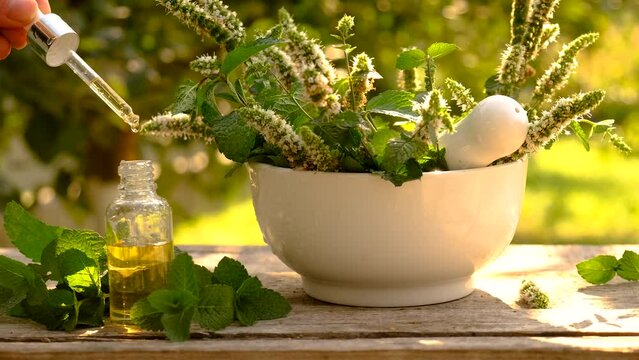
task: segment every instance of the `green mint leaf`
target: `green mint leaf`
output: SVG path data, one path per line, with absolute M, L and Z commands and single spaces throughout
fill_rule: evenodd
M 190 306 L 177 313 L 167 314 L 169 313 L 164 313 L 161 318 L 161 322 L 164 327 L 167 337 L 172 341 L 180 342 L 188 340 L 190 337 L 190 325 L 195 312 L 195 306 Z
M 241 324 L 246 325 L 251 325 L 260 320 L 266 320 L 279 318 L 287 315 L 291 310 L 290 304 L 278 293 L 269 289 L 263 288 L 261 282 L 255 276 L 246 280 L 237 291 L 236 308 L 236 315 Z
M 46 292 L 46 301 L 39 304 L 30 304 L 25 301 L 22 305 L 29 318 L 37 322 L 46 326 L 50 330 L 63 330 L 70 331 L 76 328 L 77 322 L 77 316 L 75 308 L 77 301 L 71 291 L 64 289 L 51 289 Z
M 236 260 L 225 256 L 220 261 L 213 272 L 213 281 L 216 283 L 227 285 L 237 291 L 248 278 L 249 280 L 250 276 L 243 264 Z
M 178 88 L 176 93 L 174 102 L 170 109 L 173 114 L 180 113 L 188 113 L 192 112 L 196 109 L 197 105 L 197 94 L 198 84 L 190 80 L 185 80 Z
M 190 293 L 196 296 L 199 294 L 199 288 L 197 279 L 195 273 L 195 265 L 190 255 L 183 253 L 176 256 L 171 263 L 168 274 L 167 284 L 170 289 L 175 290 L 182 290 Z
M 62 228 L 47 225 L 40 221 L 34 217 L 17 203 L 12 201 L 5 206 L 4 219 L 4 225 L 8 236 L 19 251 L 29 258 L 34 261 L 39 262 L 43 251 L 48 244 L 56 239 L 62 231 Z
M 578 137 L 586 151 L 590 150 L 589 138 L 588 136 L 577 121 L 571 121 L 570 126 L 576 136 Z
M 404 135 L 399 138 L 391 139 L 387 144 L 382 157 L 381 166 L 385 171 L 392 172 L 396 171 L 402 166 L 411 158 L 416 159 L 424 155 L 427 150 L 427 146 L 423 143 L 417 140 Z
M 207 285 L 201 290 L 200 297 L 200 301 L 197 307 L 194 320 L 203 328 L 212 331 L 220 330 L 231 324 L 234 319 L 235 290 L 231 287 L 227 285 L 215 284 L 217 285 Z
M 391 140 L 400 136 L 400 132 L 387 128 L 383 128 L 385 129 L 380 129 L 373 134 L 370 144 L 375 158 L 379 158 L 383 155 L 387 145 Z
M 257 54 L 263 50 L 274 45 L 285 43 L 276 38 L 266 37 L 257 39 L 256 40 L 247 42 L 239 46 L 227 54 L 220 68 L 222 74 L 227 75 L 251 57 Z
M 207 80 L 200 85 L 197 89 L 196 96 L 196 108 L 198 111 L 198 113 L 202 113 L 202 107 L 204 103 L 208 103 L 210 105 L 215 105 L 215 98 L 214 93 L 215 89 L 218 84 L 218 81 Z M 217 110 L 217 106 L 215 106 L 214 109 Z M 219 117 L 219 110 L 218 115 Z
M 28 266 L 18 261 L 9 258 L 5 256 L 0 256 L 0 287 L 1 287 L 11 292 L 10 297 L 5 290 L 4 292 L 5 302 L 0 304 L 0 308 L 6 309 L 14 306 L 25 298 L 31 281 L 32 273 Z
M 40 324 L 45 325 L 48 330 L 61 330 L 65 320 L 69 318 L 69 311 L 55 310 L 47 304 L 35 305 L 28 305 L 23 302 L 22 304 L 23 308 L 26 313 L 28 318 Z
M 426 59 L 426 54 L 422 50 L 416 49 L 411 49 L 400 53 L 396 61 L 396 68 L 400 70 L 406 70 L 415 68 L 422 65 Z
M 47 298 L 48 311 L 51 316 L 48 320 L 51 326 L 57 323 L 56 329 L 62 329 L 66 331 L 71 331 L 75 329 L 78 323 L 78 315 L 76 311 L 76 306 L 80 306 L 75 296 L 71 291 L 64 289 L 52 289 L 48 291 Z
M 601 134 L 604 133 L 614 126 L 616 120 L 612 119 L 608 119 L 606 120 L 600 121 L 596 123 L 593 127 L 593 133 L 597 134 Z
M 626 250 L 621 258 L 618 263 L 617 274 L 624 279 L 631 281 L 635 281 L 639 280 L 639 254 L 630 250 Z
M 461 49 L 457 45 L 449 43 L 437 42 L 429 46 L 427 50 L 428 56 L 435 59 L 445 56 L 455 51 Z
M 72 249 L 80 251 L 86 255 L 90 259 L 94 260 L 97 265 L 102 269 L 106 269 L 106 263 L 107 259 L 106 252 L 106 240 L 99 234 L 90 230 L 82 230 L 64 229 L 59 237 L 57 241 L 55 254 L 59 256 L 67 251 Z
M 230 81 L 229 83 L 229 87 L 232 87 L 237 95 L 239 99 L 242 103 L 246 103 L 246 99 L 247 99 L 242 83 L 238 78 L 231 86 Z
M 62 323 L 62 329 L 65 331 L 69 332 L 73 331 L 77 327 L 78 321 L 78 314 L 75 310 L 67 313 L 66 314 Z
M 212 272 L 207 269 L 206 267 L 199 265 L 195 265 L 194 268 L 195 275 L 197 283 L 200 289 L 201 289 L 207 285 L 208 285 L 212 284 L 213 280 L 213 276 Z
M 198 303 L 198 298 L 194 296 L 191 292 L 183 290 L 175 290 L 161 289 L 153 292 L 146 298 L 152 307 L 166 314 L 174 314 L 182 312 L 186 308 L 193 306 Z
M 58 258 L 56 252 L 57 244 L 58 240 L 54 240 L 45 247 L 42 253 L 41 259 L 42 271 L 47 274 L 47 278 L 52 280 L 59 281 L 63 280 L 63 278 L 60 274 L 60 271 L 58 265 Z
M 388 90 L 370 99 L 367 104 L 366 108 L 368 112 L 396 117 L 412 121 L 416 121 L 419 119 L 419 115 L 412 110 L 415 94 L 406 91 L 398 90 Z
M 76 301 L 75 295 L 71 291 L 64 289 L 59 289 L 55 288 L 48 291 L 47 304 L 53 308 L 58 309 L 69 310 L 74 308 Z
M 91 298 L 83 299 L 79 306 L 77 322 L 78 325 L 83 325 L 95 327 L 105 325 L 103 320 L 105 309 L 105 302 L 104 298 L 100 297 L 93 297 Z
M 43 280 L 34 269 L 20 262 L 4 256 L 0 256 L 0 288 L 3 288 L 0 304 L 0 310 L 7 310 L 15 306 L 23 300 L 27 301 L 28 304 L 38 304 L 46 301 L 46 285 Z
M 203 105 L 204 123 L 210 127 L 211 131 L 219 150 L 229 159 L 241 163 L 247 160 L 255 144 L 257 136 L 257 132 L 248 126 L 245 120 L 239 116 L 234 112 L 222 117 L 215 116 L 213 110 L 205 110 L 212 105 L 205 103 Z
M 252 277 L 245 280 L 236 293 L 236 305 L 235 313 L 238 320 L 242 325 L 248 326 L 252 325 L 259 320 L 258 311 L 259 304 L 256 303 L 256 299 L 262 286 L 261 282 L 256 277 Z
M 4 287 L 5 286 L 0 286 L 0 312 L 5 312 L 10 310 L 16 307 L 25 297 L 25 292 L 21 289 L 17 289 L 14 291 L 13 289 Z
M 576 266 L 578 272 L 581 277 L 588 282 L 594 284 L 603 284 L 614 278 L 618 265 L 618 261 L 614 256 L 608 255 L 600 255 L 579 263 Z
M 145 298 L 136 302 L 131 309 L 131 321 L 135 324 L 139 326 L 143 329 L 153 331 L 160 331 L 165 330 L 161 320 L 163 312 L 153 307 L 150 303 L 147 298 Z
M 380 166 L 384 171 L 383 178 L 390 181 L 396 186 L 400 186 L 407 181 L 421 178 L 422 171 L 417 159 L 424 155 L 427 151 L 427 147 L 424 143 L 403 135 L 399 138 L 390 140 L 385 149 L 380 162 Z
M 87 256 L 84 252 L 74 249 L 67 250 L 58 257 L 58 267 L 60 274 L 71 289 L 85 296 L 98 296 L 101 290 L 100 277 L 100 270 L 95 261 Z
M 327 145 L 346 148 L 352 148 L 359 147 L 363 134 L 359 127 L 364 121 L 358 113 L 347 111 L 343 111 L 333 118 L 323 119 L 315 122 L 315 126 L 317 127 L 317 132 Z

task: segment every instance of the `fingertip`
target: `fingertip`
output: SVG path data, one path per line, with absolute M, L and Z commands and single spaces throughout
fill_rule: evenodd
M 48 0 L 36 0 L 39 8 L 42 13 L 46 14 L 51 13 L 51 8 Z
M 27 34 L 26 30 L 17 28 L 19 29 L 4 29 L 0 30 L 0 35 L 9 42 L 10 46 L 17 49 L 21 49 L 25 47 L 27 43 Z
M 10 1 L 6 10 L 6 17 L 11 20 L 20 24 L 21 25 L 29 25 L 36 20 L 37 14 L 38 4 L 32 1 Z
M 0 37 L 0 60 L 2 60 L 6 59 L 9 55 L 11 51 L 11 46 L 8 40 L 1 36 Z

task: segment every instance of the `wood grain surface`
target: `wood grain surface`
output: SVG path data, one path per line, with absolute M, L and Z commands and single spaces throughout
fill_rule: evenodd
M 70 333 L 49 331 L 31 321 L 0 315 L 0 359 L 111 359 L 121 360 L 145 357 L 152 359 L 262 359 L 271 356 L 275 359 L 460 359 L 622 359 L 639 358 L 639 283 L 617 279 L 606 285 L 592 286 L 579 278 L 574 267 L 576 263 L 594 255 L 604 253 L 620 256 L 625 249 L 639 251 L 639 246 L 566 246 L 512 245 L 489 267 L 476 276 L 477 290 L 463 299 L 437 305 L 397 308 L 366 308 L 333 305 L 313 299 L 304 294 L 299 276 L 292 272 L 264 247 L 185 247 L 197 262 L 212 269 L 223 256 L 231 256 L 243 262 L 251 273 L 258 275 L 265 285 L 279 291 L 291 302 L 293 309 L 287 318 L 260 322 L 250 327 L 235 325 L 214 333 L 192 328 L 192 341 L 184 343 L 172 343 L 165 340 L 162 334 L 108 324 L 104 327 L 79 330 Z M 544 310 L 521 309 L 516 303 L 519 284 L 523 278 L 531 279 L 549 294 L 552 308 Z M 13 249 L 0 249 L 0 253 L 21 260 L 26 260 Z

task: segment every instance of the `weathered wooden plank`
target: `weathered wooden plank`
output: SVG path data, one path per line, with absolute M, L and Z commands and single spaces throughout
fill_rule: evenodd
M 164 360 L 234 359 L 253 360 L 269 358 L 281 360 L 294 359 L 416 359 L 420 358 L 437 359 L 535 359 L 636 359 L 639 355 L 639 344 L 636 337 L 598 337 L 576 338 L 557 337 L 545 338 L 526 337 L 518 338 L 490 337 L 436 337 L 432 338 L 401 338 L 342 340 L 338 339 L 328 340 L 317 339 L 309 340 L 287 339 L 227 340 L 222 339 L 214 340 L 191 341 L 186 343 L 169 343 L 164 341 L 152 340 L 109 342 L 80 342 L 40 344 L 19 342 L 1 344 L 0 359 L 75 360 L 135 360 L 145 358 Z
M 563 358 L 566 348 L 558 349 L 551 339 L 582 339 L 586 336 L 600 336 L 592 339 L 610 339 L 616 341 L 639 335 L 639 283 L 615 281 L 609 285 L 591 287 L 577 276 L 573 266 L 581 260 L 600 253 L 619 255 L 627 248 L 639 250 L 639 246 L 510 246 L 505 254 L 477 278 L 478 290 L 466 298 L 443 304 L 429 306 L 385 309 L 338 306 L 314 300 L 303 293 L 300 279 L 263 247 L 187 247 L 197 262 L 212 268 L 225 255 L 239 259 L 268 286 L 282 292 L 292 303 L 293 311 L 287 318 L 261 322 L 251 327 L 233 326 L 213 334 L 194 329 L 193 336 L 201 339 L 187 344 L 208 344 L 216 348 L 223 343 L 228 351 L 245 349 L 248 344 L 257 344 L 253 352 L 242 353 L 245 359 L 255 358 L 269 349 L 284 349 L 283 358 L 301 358 L 300 351 L 283 346 L 295 338 L 295 346 L 306 346 L 313 343 L 330 344 L 341 341 L 355 345 L 363 341 L 366 346 L 373 346 L 375 350 L 349 349 L 347 353 L 356 357 L 373 358 L 372 353 L 379 354 L 400 349 L 398 356 L 413 356 L 417 350 L 407 346 L 422 338 L 427 340 L 446 339 L 451 348 L 430 352 L 428 356 L 450 356 L 453 351 L 471 351 L 454 347 L 478 336 L 494 351 L 525 341 L 538 345 L 552 358 Z M 48 342 L 52 344 L 32 344 L 35 348 L 59 343 L 60 351 L 71 349 L 82 351 L 82 346 L 99 345 L 118 351 L 127 339 L 137 339 L 131 346 L 129 355 L 133 357 L 135 346 L 155 345 L 170 352 L 177 345 L 162 341 L 141 339 L 160 339 L 163 335 L 149 332 L 128 332 L 120 327 L 111 326 L 68 333 L 47 331 L 37 324 L 5 316 L 0 318 L 0 354 L 7 357 L 21 343 Z M 543 287 L 551 296 L 552 310 L 524 310 L 515 305 L 519 283 L 523 277 L 531 278 Z M 331 355 L 332 344 L 326 350 L 316 349 L 318 355 L 339 358 L 340 352 Z M 0 253 L 21 258 L 14 250 L 0 249 Z M 58 348 L 54 347 L 37 354 L 33 358 L 46 358 L 48 352 Z M 507 354 L 516 358 L 518 347 L 512 347 Z M 621 347 L 610 351 L 622 358 Z M 406 339 L 397 343 L 387 339 Z M 452 339 L 467 339 L 458 343 Z

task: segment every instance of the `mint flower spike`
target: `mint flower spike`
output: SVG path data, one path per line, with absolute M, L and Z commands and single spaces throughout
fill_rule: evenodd
M 547 49 L 549 45 L 555 42 L 558 38 L 560 34 L 560 26 L 557 24 L 552 24 L 544 24 L 542 31 L 540 42 L 540 49 L 543 50 Z
M 511 37 L 510 44 L 520 44 L 522 41 L 527 29 L 528 25 L 528 18 L 530 6 L 530 0 L 514 0 L 512 5 L 511 22 Z
M 293 84 L 302 81 L 299 75 L 296 71 L 293 61 L 288 54 L 279 48 L 274 46 L 264 50 L 250 59 L 248 63 L 248 68 L 265 69 L 270 72 L 287 90 L 290 90 Z
M 242 22 L 238 18 L 236 13 L 228 9 L 228 7 L 219 0 L 155 0 L 189 27 L 195 30 L 200 36 L 214 39 L 218 44 L 226 46 L 228 49 L 232 49 L 242 42 L 246 35 Z
M 553 17 L 554 11 L 559 3 L 559 0 L 533 0 L 529 11 L 528 22 L 525 33 L 522 40 L 522 45 L 525 47 L 524 58 L 530 61 L 534 60 L 538 57 L 541 46 L 541 40 L 544 26 Z
M 630 155 L 628 154 L 632 153 L 632 148 L 625 142 L 624 138 L 617 134 L 611 133 L 609 133 L 608 138 L 609 142 L 620 152 L 625 155 Z
M 214 140 L 213 136 L 204 122 L 201 116 L 193 117 L 189 114 L 181 113 L 172 114 L 170 111 L 166 113 L 157 115 L 150 120 L 142 124 L 140 132 L 141 134 L 184 139 L 202 139 L 209 144 Z
M 300 127 L 300 135 L 305 145 L 305 168 L 308 170 L 312 170 L 333 172 L 338 170 L 339 165 L 337 153 L 331 150 L 318 135 L 317 135 L 307 126 Z
M 550 303 L 549 298 L 535 283 L 529 280 L 523 280 L 519 292 L 519 299 L 517 303 L 521 306 L 526 308 L 533 309 L 547 309 Z
M 571 42 L 563 46 L 556 61 L 552 63 L 546 71 L 538 80 L 535 88 L 533 92 L 533 97 L 531 103 L 531 107 L 535 108 L 541 105 L 545 102 L 550 102 L 556 92 L 564 87 L 568 81 L 569 77 L 574 73 L 578 65 L 576 58 L 578 52 L 594 43 L 599 37 L 599 33 L 588 33 L 580 36 Z
M 326 115 L 330 116 L 339 114 L 342 110 L 341 102 L 341 98 L 339 94 L 334 93 L 329 95 L 326 98 L 326 105 L 324 109 Z
M 350 76 L 352 84 L 352 96 L 351 93 L 351 89 L 349 89 L 343 99 L 344 103 L 344 107 L 356 110 L 366 106 L 367 102 L 367 94 L 371 91 L 375 89 L 374 84 L 375 79 L 381 78 L 380 74 L 376 72 L 371 58 L 365 53 L 360 53 L 353 58 L 351 72 Z M 356 104 L 350 104 L 353 100 Z
M 295 66 L 298 76 L 301 80 L 309 99 L 318 106 L 322 107 L 326 106 L 326 97 L 333 92 L 332 87 L 336 77 L 335 70 L 331 64 L 327 59 L 322 49 L 315 39 L 309 39 L 307 34 L 299 29 L 288 12 L 282 8 L 279 12 L 280 23 L 283 31 L 282 35 L 288 42 L 285 49 L 290 56 Z
M 206 77 L 211 76 L 218 73 L 220 65 L 216 56 L 216 55 L 211 56 L 207 54 L 198 57 L 194 60 L 189 63 L 190 69 L 197 72 Z
M 425 72 L 423 67 L 415 67 L 415 68 L 403 70 L 398 71 L 397 85 L 400 89 L 405 90 L 411 92 L 416 92 L 420 91 L 424 89 L 424 84 Z
M 518 84 L 524 80 L 526 64 L 525 51 L 524 45 L 516 44 L 508 45 L 502 56 L 501 64 L 498 70 L 498 82 L 507 87 L 505 95 L 513 96 Z
M 236 110 L 239 116 L 243 118 L 250 127 L 254 129 L 263 136 L 266 142 L 277 147 L 281 150 L 283 156 L 288 160 L 289 164 L 292 168 L 301 167 L 304 163 L 304 143 L 300 137 L 288 123 L 281 117 L 271 110 L 266 110 L 256 105 L 251 107 L 241 107 Z
M 441 131 L 445 126 L 448 131 L 453 131 L 453 125 L 452 118 L 450 117 L 447 103 L 438 89 L 434 89 L 425 95 L 423 102 L 414 104 L 413 110 L 419 113 L 421 117 L 417 124 L 412 136 L 417 139 L 426 144 L 431 144 L 437 147 L 439 146 L 439 136 Z
M 338 22 L 337 27 L 336 25 L 336 30 L 346 37 L 350 36 L 350 33 L 354 27 L 355 22 L 354 21 L 354 17 L 349 15 L 344 15 Z
M 526 154 L 533 153 L 556 139 L 570 124 L 574 120 L 582 117 L 598 106 L 605 96 L 605 92 L 601 90 L 597 90 L 586 93 L 577 94 L 570 97 L 557 100 L 556 104 L 549 110 L 542 113 L 541 117 L 530 126 L 527 137 L 524 143 L 517 151 L 500 163 L 504 162 L 515 161 L 521 158 Z
M 477 104 L 469 89 L 465 87 L 460 83 L 450 78 L 445 79 L 445 84 L 451 93 L 452 97 L 463 113 L 465 113 L 473 109 Z

